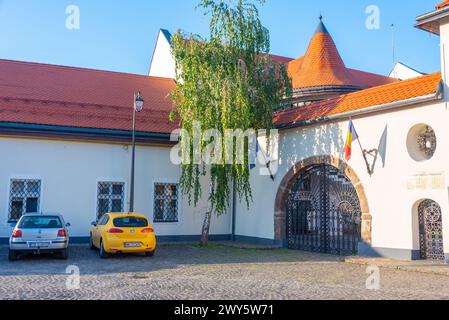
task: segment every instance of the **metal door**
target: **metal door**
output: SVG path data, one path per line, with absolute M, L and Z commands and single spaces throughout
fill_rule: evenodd
M 359 200 L 355 189 L 347 178 L 336 168 L 325 164 L 308 167 L 297 179 L 289 195 L 287 208 L 288 217 L 287 222 L 288 246 L 293 249 L 340 255 L 349 255 L 356 254 L 361 236 L 361 213 Z

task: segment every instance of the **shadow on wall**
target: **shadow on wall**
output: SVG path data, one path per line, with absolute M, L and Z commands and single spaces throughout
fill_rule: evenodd
M 360 242 L 358 248 L 358 255 L 363 257 L 382 258 L 394 259 L 396 260 L 411 261 L 420 260 L 420 251 L 418 250 L 399 249 L 383 248 L 373 248 L 371 245 L 364 242 Z
M 285 171 L 287 171 L 293 166 L 299 162 L 312 156 L 331 155 L 344 160 L 344 149 L 347 132 L 346 128 L 343 131 L 338 124 L 333 123 L 329 123 L 324 125 L 318 125 L 314 127 L 310 126 L 291 130 L 281 135 L 279 149 L 279 156 L 282 164 L 286 167 Z M 382 164 L 382 168 L 385 168 L 387 159 L 388 131 L 388 125 L 386 125 L 380 137 L 377 149 L 369 150 L 367 157 L 370 167 L 372 173 L 374 174 L 377 163 L 381 160 Z M 358 143 L 353 147 L 358 148 Z
M 343 131 L 338 124 L 330 123 L 331 124 L 319 125 L 313 127 L 309 126 L 307 127 L 290 130 L 286 133 L 282 134 L 280 139 L 279 154 L 282 165 L 286 166 L 286 171 L 299 162 L 309 157 L 323 155 L 333 155 L 339 158 L 343 158 L 343 152 L 346 132 Z
M 380 158 L 382 162 L 382 168 L 385 168 L 386 162 L 387 153 L 388 131 L 388 125 L 386 125 L 379 142 L 377 149 L 367 150 L 367 154 L 366 154 L 368 162 L 369 162 L 370 166 L 371 175 L 375 174 L 376 165 L 380 156 Z

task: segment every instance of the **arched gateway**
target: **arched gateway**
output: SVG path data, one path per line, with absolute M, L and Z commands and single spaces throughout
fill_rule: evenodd
M 275 230 L 276 240 L 285 242 L 289 248 L 317 252 L 344 255 L 357 254 L 359 241 L 371 244 L 371 217 L 363 188 L 358 178 L 350 167 L 345 162 L 330 156 L 308 158 L 294 166 L 284 178 L 277 194 L 275 213 Z

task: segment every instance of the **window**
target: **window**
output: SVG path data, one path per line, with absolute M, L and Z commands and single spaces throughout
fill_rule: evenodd
M 9 214 L 9 221 L 17 221 L 26 213 L 35 213 L 39 212 L 40 199 L 41 189 L 41 180 L 16 179 L 12 179 L 10 187 Z
M 155 183 L 154 194 L 154 222 L 178 222 L 178 184 L 162 183 Z
M 432 127 L 426 124 L 418 124 L 410 129 L 407 138 L 407 149 L 411 158 L 417 162 L 421 162 L 432 159 L 437 149 L 437 139 L 436 134 Z
M 103 215 L 99 220 L 98 224 L 99 226 L 103 226 L 107 224 L 109 221 L 109 216 L 107 215 Z
M 63 226 L 61 221 L 59 217 L 55 216 L 25 216 L 21 221 L 19 227 L 21 229 L 59 229 L 63 228 Z
M 114 227 L 123 228 L 143 228 L 148 227 L 148 223 L 147 219 L 135 217 L 128 217 L 124 218 L 117 218 L 113 220 Z
M 97 209 L 97 218 L 101 218 L 105 213 L 124 212 L 124 194 L 125 184 L 120 182 L 98 182 Z

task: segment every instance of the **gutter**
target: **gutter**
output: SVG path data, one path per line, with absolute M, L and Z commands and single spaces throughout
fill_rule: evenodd
M 295 123 L 278 126 L 275 127 L 281 130 L 294 128 L 316 124 L 326 122 L 340 120 L 344 120 L 350 118 L 354 116 L 360 116 L 372 113 L 396 109 L 400 107 L 404 107 L 420 103 L 424 103 L 443 99 L 443 83 L 441 80 L 438 85 L 436 93 L 390 103 L 379 105 L 357 110 L 341 113 L 334 115 L 313 119 L 300 121 Z
M 336 91 L 341 92 L 352 92 L 357 91 L 362 89 L 361 87 L 355 86 L 318 86 L 316 87 L 311 87 L 293 90 L 294 95 L 295 94 L 304 94 L 313 93 L 332 92 Z
M 429 21 L 423 21 L 425 20 L 429 20 L 437 16 L 441 14 L 445 14 L 449 13 L 449 6 L 431 12 L 417 17 L 416 20 L 420 23 L 418 24 L 424 23 Z
M 18 123 L 0 122 L 0 134 L 23 135 L 33 135 L 58 136 L 62 136 L 66 138 L 94 139 L 110 141 L 111 140 L 127 141 L 131 139 L 132 135 L 131 131 L 105 129 L 83 128 L 60 126 L 43 125 Z M 158 133 L 136 132 L 136 141 L 154 143 L 171 143 L 169 133 Z
M 419 28 L 432 33 L 439 35 L 439 33 L 435 32 L 430 29 L 425 29 L 425 25 L 436 21 L 437 20 L 444 18 L 449 16 L 449 7 L 444 7 L 444 8 L 425 14 L 416 18 L 417 22 L 415 25 L 416 28 Z

